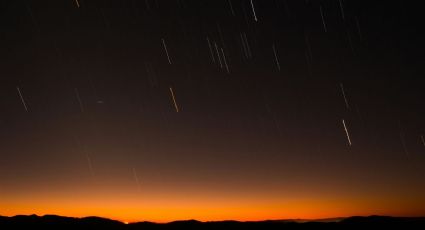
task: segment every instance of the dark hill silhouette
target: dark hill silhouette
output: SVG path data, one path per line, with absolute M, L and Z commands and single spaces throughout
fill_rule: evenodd
M 117 221 L 104 218 L 96 217 L 75 218 L 52 215 L 39 216 L 35 215 L 24 216 L 24 214 L 12 217 L 6 217 L 0 216 L 0 229 L 4 230 L 9 229 L 75 229 L 79 230 L 83 229 L 138 230 L 151 230 L 198 229 L 259 229 L 354 229 L 361 227 L 367 228 L 370 227 L 376 228 L 417 229 L 425 229 L 425 218 L 417 217 L 395 217 L 379 216 L 359 217 L 337 218 L 318 220 L 277 220 L 255 221 L 242 222 L 236 221 L 224 221 L 202 222 L 195 220 L 177 221 L 161 224 L 150 222 L 140 222 L 127 224 Z

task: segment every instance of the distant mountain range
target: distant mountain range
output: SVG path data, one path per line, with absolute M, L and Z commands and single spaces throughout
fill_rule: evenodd
M 111 229 L 122 230 L 126 229 L 135 230 L 148 230 L 189 229 L 206 229 L 210 230 L 215 229 L 278 229 L 339 229 L 366 228 L 371 227 L 375 228 L 406 229 L 425 229 L 425 217 L 400 217 L 378 216 L 338 218 L 311 220 L 296 219 L 290 220 L 276 220 L 254 221 L 241 222 L 239 221 L 222 221 L 202 222 L 195 220 L 176 221 L 167 223 L 139 222 L 127 224 L 118 221 L 97 217 L 92 217 L 76 218 L 51 215 L 40 216 L 34 215 L 24 216 L 26 215 L 16 215 L 18 216 L 8 217 L 0 216 L 0 230 L 13 229 L 75 229 L 79 230 L 84 229 Z

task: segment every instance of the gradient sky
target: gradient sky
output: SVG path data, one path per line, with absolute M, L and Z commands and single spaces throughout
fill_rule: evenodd
M 361 215 L 425 216 L 425 112 L 424 47 L 419 8 L 403 0 L 382 2 L 349 0 L 308 1 L 299 0 L 251 1 L 246 0 L 94 1 L 89 0 L 11 1 L 0 2 L 0 215 L 35 214 L 55 214 L 69 216 L 100 216 L 128 221 L 169 221 L 182 219 L 219 220 L 227 219 L 248 220 L 297 218 L 318 218 Z M 170 89 L 174 92 L 175 106 Z

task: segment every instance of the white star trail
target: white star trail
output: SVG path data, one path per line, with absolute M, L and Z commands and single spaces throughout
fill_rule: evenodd
M 226 69 L 227 73 L 231 74 L 230 73 L 229 69 L 226 59 L 225 54 L 223 48 L 221 48 L 222 56 L 223 54 L 223 59 Z
M 86 147 L 80 142 L 79 138 L 76 137 L 75 140 L 78 147 L 82 152 L 85 156 L 87 163 L 88 168 L 90 173 L 91 178 L 94 179 L 94 171 L 91 158 L 90 155 L 86 149 Z
M 244 56 L 248 59 L 249 57 L 246 45 L 245 44 L 244 38 L 242 34 L 243 33 L 240 33 L 241 41 L 243 50 L 245 55 Z
M 248 44 L 248 40 L 246 34 L 247 33 L 243 33 L 243 37 L 245 41 L 245 44 L 247 49 L 248 57 L 251 58 L 252 58 L 252 55 L 249 43 Z
M 167 47 L 164 39 L 162 37 L 162 42 L 164 49 L 166 53 L 169 64 L 172 64 L 171 59 L 169 55 Z
M 228 0 L 228 1 L 232 15 L 235 16 L 235 13 L 232 5 L 231 0 Z
M 179 112 L 179 108 L 177 104 L 173 89 L 171 88 L 173 87 L 169 87 L 169 88 L 173 102 L 174 106 L 176 110 L 176 112 Z
M 253 13 L 254 19 L 256 21 L 258 21 L 256 14 L 255 9 L 253 2 L 253 0 L 250 0 L 251 5 Z
M 307 53 L 309 60 L 313 61 L 312 49 L 311 48 L 309 36 L 306 33 L 305 38 L 305 40 L 307 48 Z
M 28 108 L 26 103 L 21 92 L 20 88 L 18 87 L 16 87 L 17 90 L 22 103 L 24 107 L 26 112 L 28 112 Z
M 215 60 L 213 52 L 209 38 L 207 37 L 208 46 L 210 51 L 212 62 L 215 63 Z
M 324 18 L 322 7 L 320 5 L 320 12 L 323 25 L 325 33 L 326 31 L 327 33 L 327 28 Z
M 217 45 L 214 41 L 214 43 L 216 51 L 220 66 L 220 68 L 223 68 L 222 62 L 220 57 L 220 53 Z
M 276 64 L 279 71 L 280 71 L 280 65 L 277 54 L 276 47 L 275 49 L 275 44 L 272 45 L 272 46 L 275 59 Z
M 342 0 L 339 0 L 339 4 L 341 13 L 342 19 L 345 20 L 345 15 L 343 5 Z
M 135 168 L 132 168 L 134 178 L 137 185 L 138 191 L 142 190 L 141 189 L 141 186 L 140 181 Z
M 349 106 L 347 98 L 345 92 L 344 88 L 342 83 L 340 83 L 340 86 L 341 90 L 345 103 L 345 104 L 348 110 L 349 108 L 350 110 L 350 106 Z
M 348 142 L 351 147 L 352 144 L 351 139 L 349 133 L 344 119 L 342 119 L 342 121 L 344 128 L 347 138 Z

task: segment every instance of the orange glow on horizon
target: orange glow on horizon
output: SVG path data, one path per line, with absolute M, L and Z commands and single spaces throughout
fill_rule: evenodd
M 28 187 L 0 192 L 0 215 L 8 216 L 33 214 L 40 215 L 50 214 L 64 216 L 76 217 L 97 216 L 127 222 L 147 221 L 164 223 L 179 220 L 195 219 L 201 221 L 219 221 L 224 220 L 253 221 L 287 219 L 316 219 L 355 216 L 381 215 L 396 216 L 425 216 L 425 199 L 421 190 L 411 190 L 406 187 L 399 186 L 392 189 L 385 188 L 372 190 L 352 184 L 337 183 L 293 182 L 289 185 L 285 184 L 271 183 L 264 185 L 251 179 L 249 183 L 214 183 L 206 181 L 197 181 L 197 183 L 171 182 L 166 183 L 160 180 L 152 181 L 143 180 L 141 190 L 133 180 L 124 181 L 111 177 L 106 182 L 62 181 L 48 187 L 41 184 L 27 184 Z
M 390 202 L 383 200 L 370 201 L 366 199 L 362 201 L 353 199 L 344 201 L 336 199 L 320 200 L 305 199 L 281 200 L 271 199 L 267 201 L 254 200 L 250 202 L 242 200 L 198 200 L 194 199 L 185 201 L 174 198 L 162 200 L 146 200 L 140 199 L 136 201 L 130 198 L 114 199 L 105 197 L 99 198 L 90 199 L 56 200 L 46 201 L 42 199 L 31 203 L 21 202 L 11 202 L 2 207 L 0 215 L 12 216 L 19 214 L 31 214 L 42 215 L 51 214 L 76 217 L 97 216 L 127 222 L 149 221 L 163 223 L 178 220 L 195 219 L 201 221 L 216 221 L 225 220 L 254 221 L 280 219 L 315 219 L 361 215 L 419 216 L 424 212 L 424 208 L 413 208 L 414 203 L 408 205 L 395 201 Z

